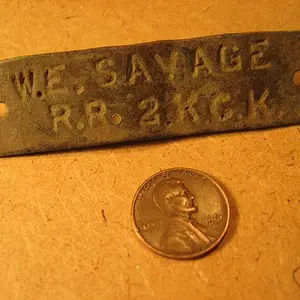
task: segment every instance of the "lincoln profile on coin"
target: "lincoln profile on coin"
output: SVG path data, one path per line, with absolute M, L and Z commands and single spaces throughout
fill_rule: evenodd
M 198 209 L 194 202 L 194 197 L 181 180 L 174 178 L 167 178 L 157 183 L 153 191 L 153 199 L 155 203 L 167 219 L 167 224 L 165 230 L 162 235 L 160 241 L 160 246 L 163 250 L 171 252 L 193 252 L 210 243 L 210 238 L 202 231 L 206 231 L 205 226 L 201 225 L 198 221 L 192 218 L 192 214 L 196 213 Z

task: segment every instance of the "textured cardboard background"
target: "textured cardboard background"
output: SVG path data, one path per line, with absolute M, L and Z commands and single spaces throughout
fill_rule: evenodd
M 165 142 L 103 148 L 52 154 L 0 159 L 0 299 L 68 299 L 72 300 L 87 299 L 263 299 L 300 299 L 300 248 L 300 125 L 287 128 L 190 138 Z M 166 39 L 184 38 L 223 33 L 265 30 L 289 30 L 300 29 L 300 0 L 277 1 L 195 1 L 189 0 L 157 1 L 30 1 L 2 0 L 0 4 L 0 59 L 24 55 Z M 227 189 L 234 205 L 234 214 L 228 235 L 218 249 L 202 259 L 182 262 L 163 258 L 151 252 L 135 237 L 131 224 L 130 212 L 132 199 L 139 185 L 152 174 L 162 169 L 179 166 L 196 168 L 217 178 Z

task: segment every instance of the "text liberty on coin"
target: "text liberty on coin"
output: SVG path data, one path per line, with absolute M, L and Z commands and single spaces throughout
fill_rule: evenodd
M 219 185 L 210 177 L 200 172 L 194 170 L 177 168 L 166 170 L 156 174 L 146 181 L 140 188 L 135 197 L 132 209 L 134 224 L 137 234 L 145 244 L 155 252 L 164 256 L 179 259 L 186 259 L 198 257 L 207 253 L 219 244 L 225 234 L 228 226 L 230 213 L 228 201 L 225 194 Z

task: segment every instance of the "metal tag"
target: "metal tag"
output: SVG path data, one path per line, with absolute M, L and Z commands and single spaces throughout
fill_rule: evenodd
M 186 40 L 164 41 L 128 46 L 108 47 L 79 51 L 30 56 L 6 60 L 0 63 L 0 156 L 75 148 L 137 140 L 145 140 L 205 133 L 264 128 L 299 123 L 300 119 L 300 32 L 262 32 L 256 33 L 212 36 Z

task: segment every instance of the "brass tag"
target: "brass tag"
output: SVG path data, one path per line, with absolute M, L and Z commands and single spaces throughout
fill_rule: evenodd
M 78 51 L 38 55 L 6 60 L 0 63 L 0 156 L 76 148 L 138 140 L 145 140 L 205 133 L 264 128 L 299 123 L 300 119 L 300 32 L 262 32 L 254 33 L 212 36 L 186 40 L 164 41 L 128 46 L 108 47 Z

